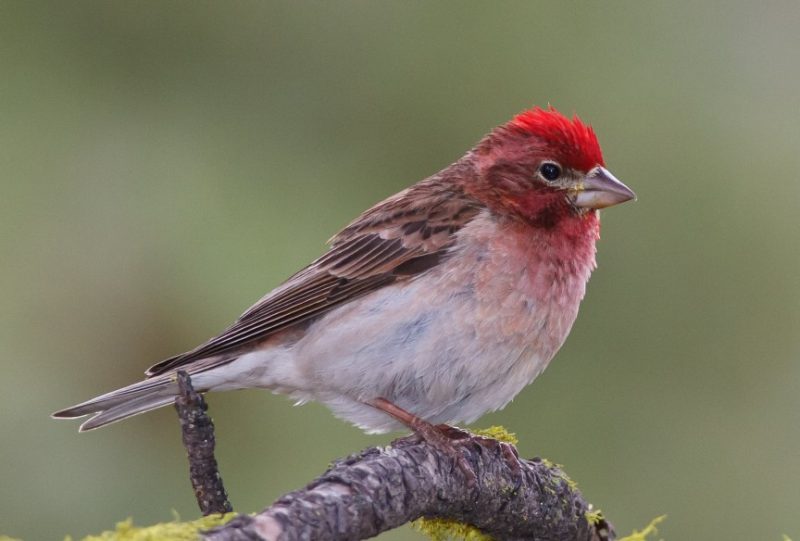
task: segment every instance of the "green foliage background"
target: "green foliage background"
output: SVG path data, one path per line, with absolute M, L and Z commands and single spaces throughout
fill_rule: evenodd
M 638 192 L 639 202 L 606 211 L 598 267 L 572 336 L 547 372 L 502 412 L 486 416 L 479 425 L 502 424 L 519 434 L 522 455 L 542 455 L 560 463 L 623 533 L 667 512 L 662 532 L 667 539 L 778 539 L 783 532 L 799 537 L 800 465 L 800 221 L 797 214 L 800 197 L 800 4 L 794 1 L 740 2 L 646 2 L 631 0 L 600 2 L 3 2 L 0 6 L 0 358 L 0 532 L 34 541 L 99 532 L 131 514 L 139 525 L 170 519 L 172 508 L 188 519 L 196 513 L 174 415 L 168 408 L 94 433 L 77 435 L 77 423 L 49 421 L 49 412 L 134 381 L 150 363 L 190 347 L 218 332 L 261 295 L 322 251 L 325 239 L 367 206 L 450 163 L 492 127 L 532 104 L 551 104 L 594 123 L 611 170 Z M 237 509 L 253 512 L 322 471 L 331 459 L 390 439 L 362 434 L 314 404 L 299 408 L 264 391 L 211 395 L 223 474 Z M 420 535 L 407 528 L 384 539 L 416 539 Z

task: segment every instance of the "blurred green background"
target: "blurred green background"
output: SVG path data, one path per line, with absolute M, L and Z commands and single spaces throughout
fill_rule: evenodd
M 800 538 L 800 219 L 800 5 L 796 2 L 630 2 L 5 2 L 0 5 L 0 280 L 4 307 L 0 315 L 0 532 L 33 541 L 96 533 L 131 515 L 141 524 L 197 515 L 174 412 L 167 408 L 90 434 L 77 434 L 77 423 L 51 421 L 49 412 L 137 380 L 150 363 L 193 346 L 224 328 L 250 304 L 324 249 L 324 240 L 368 206 L 454 161 L 487 131 L 530 105 L 551 103 L 566 113 L 578 112 L 596 127 L 610 169 L 637 192 L 640 201 L 605 212 L 598 267 L 570 339 L 548 371 L 502 412 L 486 416 L 476 426 L 502 424 L 518 433 L 523 456 L 542 455 L 562 464 L 623 533 L 667 512 L 661 535 L 668 539 L 779 539 L 782 532 Z M 302 486 L 336 458 L 391 438 L 364 435 L 314 404 L 295 409 L 287 399 L 260 390 L 210 396 L 219 439 L 218 458 L 234 504 L 241 511 L 257 511 L 283 492 Z M 418 539 L 420 535 L 405 527 L 384 539 Z

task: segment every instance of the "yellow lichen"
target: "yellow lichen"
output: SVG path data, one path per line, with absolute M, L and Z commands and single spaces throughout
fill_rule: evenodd
M 590 504 L 589 509 L 586 511 L 585 516 L 588 522 L 593 525 L 598 525 L 605 518 L 602 511 L 599 509 L 594 510 Z
M 196 541 L 199 532 L 224 524 L 234 517 L 237 513 L 229 513 L 222 515 L 210 515 L 193 521 L 183 522 L 176 520 L 151 526 L 139 527 L 134 526 L 131 518 L 117 523 L 114 531 L 106 531 L 100 534 L 85 537 L 81 541 Z M 71 541 L 71 537 L 67 537 L 64 541 Z
M 545 458 L 541 458 L 540 460 L 543 465 L 550 469 L 555 477 L 564 481 L 572 492 L 578 490 L 578 484 L 573 480 L 564 472 L 563 465 L 555 463 Z
M 623 538 L 621 538 L 617 541 L 647 541 L 647 536 L 657 534 L 658 531 L 656 526 L 666 518 L 666 514 L 653 519 L 642 531 L 638 531 L 634 530 L 632 534 Z
M 555 468 L 562 469 L 563 465 L 556 463 L 555 463 L 550 460 L 546 458 L 540 458 L 541 463 L 547 467 L 551 469 Z
M 473 431 L 476 435 L 497 440 L 514 445 L 518 445 L 518 439 L 515 433 L 510 432 L 504 426 L 492 426 L 485 429 L 477 429 Z
M 413 527 L 434 541 L 492 541 L 492 537 L 484 533 L 474 526 L 448 519 L 434 518 L 422 518 L 412 523 Z

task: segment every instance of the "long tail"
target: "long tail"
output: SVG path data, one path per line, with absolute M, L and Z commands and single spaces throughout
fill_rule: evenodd
M 92 415 L 89 419 L 82 423 L 79 430 L 82 432 L 98 428 L 138 414 L 153 410 L 172 403 L 178 392 L 178 386 L 172 374 L 142 381 L 97 397 L 90 400 L 52 414 L 52 418 L 75 418 Z

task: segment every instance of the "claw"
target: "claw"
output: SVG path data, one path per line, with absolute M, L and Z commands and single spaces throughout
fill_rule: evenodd
M 469 434 L 459 429 L 454 428 L 447 425 L 434 425 L 427 423 L 423 424 L 419 424 L 414 428 L 416 433 L 427 443 L 453 460 L 454 463 L 465 476 L 466 484 L 468 488 L 473 488 L 477 482 L 477 474 L 460 449 L 469 439 Z
M 522 469 L 520 464 L 518 451 L 512 444 L 494 439 L 476 435 L 471 435 L 472 440 L 485 448 L 495 451 L 499 450 L 505 464 L 509 467 L 514 484 L 513 489 L 514 493 L 518 492 L 522 485 L 523 480 Z
M 466 444 L 475 444 L 494 451 L 498 450 L 511 471 L 514 482 L 513 490 L 515 494 L 521 487 L 523 479 L 518 453 L 513 445 L 490 438 L 475 435 L 460 428 L 444 424 L 434 425 L 416 416 L 383 398 L 377 398 L 366 402 L 370 405 L 390 415 L 411 429 L 416 437 L 424 441 L 453 460 L 454 464 L 464 474 L 467 487 L 472 489 L 477 483 L 477 474 L 462 451 Z

